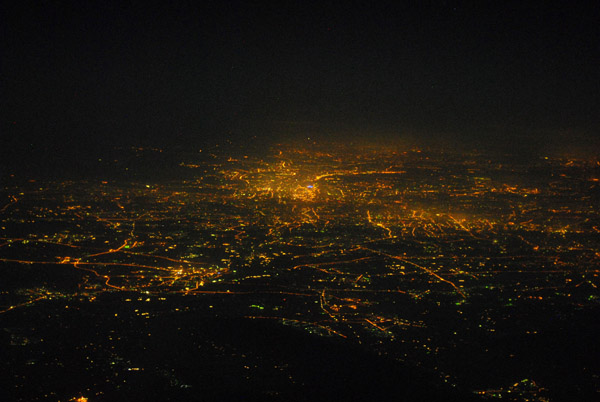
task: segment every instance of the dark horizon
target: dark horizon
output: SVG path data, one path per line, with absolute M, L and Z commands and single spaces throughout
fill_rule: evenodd
M 78 156 L 119 145 L 157 145 L 167 147 L 183 147 L 230 139 L 238 142 L 251 141 L 253 135 L 267 142 L 311 136 L 325 140 L 415 141 L 420 143 L 514 149 L 535 154 L 564 149 L 599 151 L 600 91 L 599 7 L 567 4 L 549 6 L 540 2 L 473 6 L 460 2 L 442 2 L 425 6 L 357 3 L 292 4 L 276 8 L 241 2 L 175 5 L 65 2 L 5 4 L 2 46 L 3 97 L 1 110 L 4 152 L 9 161 L 28 154 L 59 158 L 61 153 Z

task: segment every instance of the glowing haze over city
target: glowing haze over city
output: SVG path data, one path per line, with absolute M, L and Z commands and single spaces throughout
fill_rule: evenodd
M 2 43 L 4 85 L 0 177 L 0 394 L 5 401 L 218 401 L 330 401 L 343 400 L 456 401 L 591 401 L 600 398 L 599 332 L 600 270 L 599 34 L 597 8 L 537 3 L 473 7 L 458 1 L 418 5 L 350 3 L 289 4 L 276 7 L 247 2 L 192 4 L 68 2 L 1 6 L 7 22 Z

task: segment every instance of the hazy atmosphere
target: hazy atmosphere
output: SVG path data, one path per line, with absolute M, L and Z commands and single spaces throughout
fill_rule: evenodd
M 231 138 L 241 142 L 255 135 L 268 140 L 289 136 L 319 135 L 326 138 L 369 137 L 389 139 L 406 138 L 445 143 L 462 142 L 496 146 L 507 142 L 530 149 L 550 145 L 597 146 L 600 100 L 599 8 L 582 3 L 502 2 L 484 5 L 448 1 L 401 4 L 394 2 L 298 2 L 272 7 L 260 2 L 177 2 L 173 4 L 150 2 L 11 2 L 2 5 L 2 148 L 20 153 L 109 148 L 116 143 L 176 145 Z

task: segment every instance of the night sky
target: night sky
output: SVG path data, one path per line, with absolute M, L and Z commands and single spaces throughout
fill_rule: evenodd
M 600 6 L 582 6 L 584 2 L 562 3 L 495 2 L 484 6 L 458 2 L 328 2 L 280 2 L 276 7 L 258 2 L 179 2 L 175 5 L 124 1 L 114 2 L 23 1 L 3 3 L 1 11 L 2 73 L 1 121 L 3 154 L 17 155 L 28 152 L 60 154 L 124 144 L 183 145 L 223 139 L 246 141 L 253 136 L 275 140 L 292 136 L 314 136 L 318 138 L 372 138 L 384 139 L 421 138 L 442 143 L 510 144 L 543 147 L 548 144 L 590 146 L 598 143 L 600 118 Z

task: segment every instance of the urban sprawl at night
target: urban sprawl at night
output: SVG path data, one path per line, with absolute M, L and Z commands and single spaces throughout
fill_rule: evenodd
M 551 155 L 518 159 L 485 152 L 453 152 L 436 149 L 305 140 L 274 145 L 262 150 L 228 144 L 181 151 L 161 173 L 162 148 L 122 148 L 96 163 L 99 174 L 92 178 L 9 178 L 1 190 L 0 267 L 2 274 L 0 317 L 4 394 L 15 400 L 133 400 L 148 392 L 182 401 L 243 396 L 271 400 L 323 400 L 342 395 L 348 400 L 394 394 L 403 400 L 489 400 L 534 401 L 593 400 L 600 391 L 597 338 L 600 286 L 600 163 L 596 160 Z M 135 173 L 154 163 L 155 176 Z

